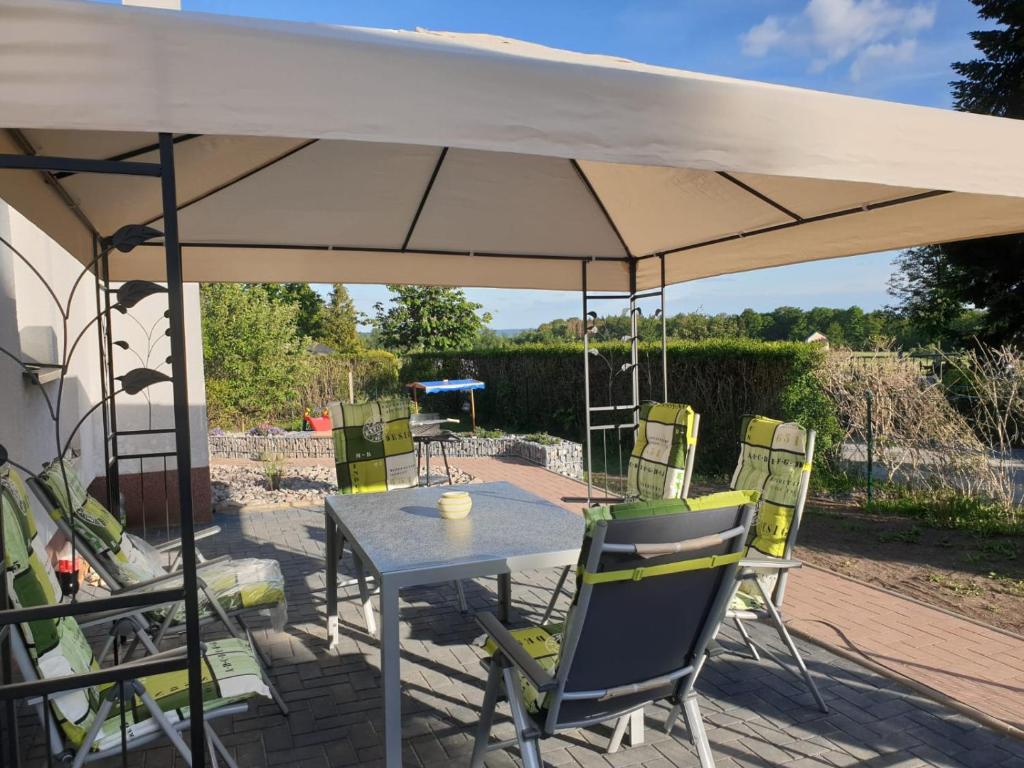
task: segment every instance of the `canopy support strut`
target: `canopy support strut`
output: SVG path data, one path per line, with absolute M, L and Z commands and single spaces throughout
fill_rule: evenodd
M 589 292 L 588 267 L 593 260 L 581 264 L 584 409 L 584 441 L 587 494 L 585 498 L 566 498 L 570 502 L 584 501 L 589 505 L 619 501 L 624 494 L 627 470 L 623 460 L 623 439 L 625 431 L 632 433 L 633 442 L 639 425 L 641 399 L 639 346 L 643 313 L 639 303 L 645 300 L 657 299 L 660 304 L 653 317 L 660 320 L 661 395 L 664 402 L 668 399 L 667 328 L 665 305 L 665 258 L 660 258 L 660 283 L 658 288 L 637 292 L 637 259 L 629 259 L 629 293 Z M 593 343 L 598 330 L 598 313 L 590 308 L 594 301 L 627 301 L 630 335 L 622 338 L 629 344 L 629 362 L 615 365 L 611 351 L 606 357 Z M 591 395 L 591 357 L 600 358 L 607 367 L 607 403 L 594 406 Z M 603 497 L 594 497 L 594 433 L 599 433 L 602 450 Z M 618 475 L 615 489 L 611 489 L 612 468 L 609 464 L 608 451 L 609 432 L 613 433 L 618 456 Z M 616 379 L 621 373 L 630 373 L 628 402 L 615 403 Z M 601 423 L 594 423 L 596 414 L 602 414 Z M 649 379 L 650 388 L 653 394 L 653 381 Z

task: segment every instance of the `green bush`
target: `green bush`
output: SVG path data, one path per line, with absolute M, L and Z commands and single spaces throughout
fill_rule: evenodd
M 670 401 L 689 403 L 701 414 L 700 440 L 695 469 L 706 476 L 731 472 L 736 462 L 739 423 L 742 414 L 753 413 L 800 422 L 818 430 L 818 456 L 827 456 L 835 447 L 839 432 L 835 414 L 813 376 L 825 353 L 817 346 L 800 343 L 741 340 L 712 340 L 696 342 L 672 342 L 667 349 Z M 546 432 L 580 442 L 583 436 L 583 356 L 581 343 L 527 344 L 506 348 L 410 354 L 402 361 L 401 382 L 450 378 L 475 378 L 486 382 L 486 389 L 475 393 L 478 419 L 516 433 Z M 590 357 L 590 390 L 592 406 L 629 401 L 630 374 L 619 372 L 621 364 L 629 361 L 629 345 L 619 342 L 594 344 L 601 356 Z M 641 344 L 640 398 L 662 401 L 660 345 Z M 434 395 L 438 403 L 457 404 L 459 395 Z
M 227 429 L 244 429 L 255 423 L 270 423 L 288 430 L 301 430 L 305 408 L 309 408 L 316 415 L 329 402 L 337 400 L 347 401 L 349 397 L 348 372 L 352 368 L 355 401 L 361 401 L 400 394 L 399 359 L 391 353 L 380 350 L 369 350 L 347 355 L 316 355 L 294 352 L 290 367 L 290 385 L 285 394 L 271 398 L 261 394 L 246 401 L 246 410 L 239 408 L 239 385 L 233 380 L 208 377 L 206 383 L 209 424 Z
M 381 350 L 368 350 L 352 354 L 318 355 L 308 355 L 305 379 L 298 385 L 299 395 L 295 408 L 300 416 L 306 407 L 316 411 L 333 401 L 349 401 L 348 371 L 352 369 L 354 394 L 356 402 L 396 395 L 400 392 L 399 374 L 400 368 L 399 358 L 389 352 Z M 287 418 L 291 413 L 281 413 L 278 418 Z

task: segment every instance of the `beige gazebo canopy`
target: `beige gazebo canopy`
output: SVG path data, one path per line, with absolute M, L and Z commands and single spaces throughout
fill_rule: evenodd
M 648 66 L 612 57 L 578 54 L 491 36 L 363 29 L 266 21 L 52 0 L 0 0 L 0 126 L 0 153 L 154 160 L 154 132 L 173 132 L 185 280 L 194 281 L 393 282 L 522 288 L 579 289 L 582 260 L 589 260 L 590 289 L 647 288 L 667 283 L 777 265 L 1024 230 L 1024 123 L 861 99 Z M 92 232 L 106 236 L 125 223 L 161 223 L 160 184 L 149 179 L 83 174 L 30 175 L 0 170 L 0 195 L 84 261 L 92 257 Z M 111 279 L 164 278 L 163 250 L 152 247 L 110 260 Z

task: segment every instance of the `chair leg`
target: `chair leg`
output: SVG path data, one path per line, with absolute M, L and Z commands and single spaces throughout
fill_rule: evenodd
M 559 597 L 563 589 L 571 568 L 571 566 L 564 567 L 556 585 L 550 600 L 541 620 L 541 625 L 546 625 L 549 621 Z
M 635 747 L 644 743 L 645 737 L 644 709 L 640 708 L 619 718 L 616 724 L 614 732 L 606 752 L 608 754 L 613 754 L 621 748 L 621 743 L 628 731 L 629 737 L 629 747 Z
M 682 708 L 685 715 L 692 740 L 697 750 L 701 768 L 714 768 L 715 764 L 713 756 L 701 716 L 696 695 L 692 694 L 683 699 Z
M 524 768 L 543 768 L 536 731 L 526 711 L 517 677 L 517 672 L 512 666 L 506 666 L 502 671 L 506 691 L 511 709 L 521 756 Z
M 373 608 L 366 579 L 364 565 L 360 557 L 354 553 L 354 557 L 359 589 L 367 631 L 372 636 L 377 636 L 377 631 Z
M 643 744 L 645 740 L 645 711 L 642 706 L 640 709 L 636 710 L 629 715 L 629 743 L 630 747 L 635 747 Z
M 750 636 L 745 624 L 738 617 L 734 617 L 733 620 L 736 627 L 740 633 L 752 656 L 755 661 L 760 661 L 760 655 L 757 647 Z
M 205 723 L 205 730 L 212 745 L 211 753 L 215 751 L 220 754 L 224 761 L 227 768 L 238 768 L 237 764 L 217 734 L 209 723 Z
M 625 734 L 627 726 L 629 723 L 629 715 L 623 715 L 618 718 L 608 747 L 606 751 L 607 754 L 614 754 L 620 749 L 622 740 Z
M 219 768 L 218 753 L 214 745 L 211 736 L 212 730 L 208 726 L 204 731 L 207 752 L 209 752 L 211 768 Z
M 453 582 L 456 591 L 460 612 L 464 614 L 468 613 L 468 605 L 463 584 L 461 580 L 457 580 Z
M 272 665 L 264 652 L 255 641 L 249 629 L 239 615 L 236 619 L 239 625 L 243 630 L 251 648 L 261 669 L 263 677 L 273 698 L 283 716 L 289 716 L 289 709 L 282 696 L 273 682 L 270 672 Z
M 800 673 L 814 698 L 821 712 L 828 714 L 829 710 L 799 651 L 777 611 L 773 611 L 772 621 L 780 637 L 787 646 L 800 671 Z
M 482 768 L 487 751 L 490 733 L 497 704 L 502 675 L 501 670 L 497 662 L 493 660 L 490 664 L 483 703 L 470 764 L 471 768 Z
M 793 640 L 785 626 L 781 614 L 766 592 L 761 582 L 755 578 L 754 582 L 757 586 L 761 594 L 776 630 L 780 637 L 787 646 L 799 669 L 801 674 L 817 703 L 819 710 L 827 714 L 829 710 L 799 652 Z

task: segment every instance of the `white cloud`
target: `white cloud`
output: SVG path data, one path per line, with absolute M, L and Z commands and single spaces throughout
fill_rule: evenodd
M 861 81 L 865 75 L 878 67 L 887 67 L 897 63 L 906 63 L 912 61 L 916 52 L 918 42 L 914 39 L 904 39 L 897 43 L 873 43 L 857 53 L 850 66 L 850 78 L 855 82 Z
M 764 56 L 783 41 L 786 34 L 778 18 L 774 16 L 769 16 L 746 33 L 742 39 L 744 54 L 755 57 Z
M 891 56 L 902 62 L 910 61 L 916 52 L 917 34 L 934 26 L 936 12 L 934 4 L 924 2 L 904 3 L 893 0 L 809 0 L 802 11 L 787 17 L 769 16 L 746 32 L 741 38 L 743 52 L 748 56 L 759 57 L 775 52 L 809 57 L 811 71 L 820 72 L 840 62 L 850 61 L 850 76 L 855 80 L 862 76 L 871 64 Z

